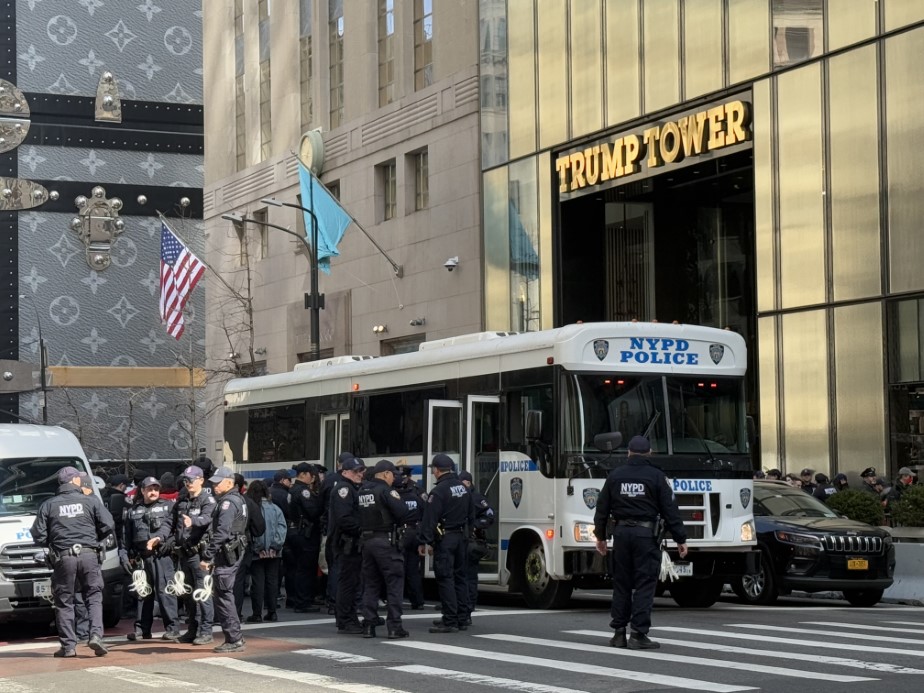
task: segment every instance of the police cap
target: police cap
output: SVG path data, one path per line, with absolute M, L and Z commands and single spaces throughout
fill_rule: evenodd
M 651 451 L 650 441 L 645 436 L 635 436 L 628 442 L 628 448 L 629 452 L 641 454 L 645 454 Z
M 68 483 L 75 478 L 80 477 L 80 471 L 74 467 L 70 466 L 66 466 L 58 471 L 57 480 L 59 484 L 63 484 Z
M 473 483 L 473 478 L 470 472 L 466 471 L 461 471 L 458 476 L 461 481 L 468 481 Z
M 144 479 L 139 486 L 143 489 L 152 486 L 156 486 L 159 488 L 161 487 L 161 483 L 157 478 L 153 476 L 149 476 Z
M 454 466 L 452 459 L 447 455 L 441 453 L 434 456 L 430 466 L 437 469 L 446 470 L 451 470 Z
M 396 467 L 391 461 L 383 459 L 376 463 L 373 469 L 373 473 L 376 474 L 387 472 L 396 473 Z
M 873 477 L 877 476 L 875 467 L 868 467 L 861 472 L 860 476 L 863 478 Z

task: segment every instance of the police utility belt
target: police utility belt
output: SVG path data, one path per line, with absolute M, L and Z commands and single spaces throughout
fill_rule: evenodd
M 102 562 L 104 555 L 104 551 L 102 547 L 84 546 L 80 544 L 75 544 L 70 547 L 57 551 L 50 547 L 47 550 L 45 559 L 48 566 L 52 569 L 59 559 L 68 556 L 73 556 L 78 557 L 85 552 L 92 552 L 96 554 L 99 561 Z
M 379 538 L 386 539 L 390 544 L 395 545 L 397 540 L 397 533 L 395 529 L 364 530 L 360 533 L 363 540 L 366 540 L 374 538 Z
M 246 535 L 236 535 L 229 541 L 222 545 L 221 550 L 228 565 L 233 565 L 240 559 L 249 543 Z
M 650 529 L 654 529 L 657 525 L 657 521 L 636 519 L 615 519 L 614 524 L 618 526 L 639 527 Z

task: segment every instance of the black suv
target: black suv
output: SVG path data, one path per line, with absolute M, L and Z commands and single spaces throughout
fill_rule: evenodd
M 754 500 L 753 509 L 761 558 L 761 571 L 759 575 L 739 577 L 730 586 L 742 601 L 752 604 L 771 604 L 780 595 L 796 590 L 808 592 L 842 591 L 846 600 L 855 606 L 871 607 L 881 600 L 884 590 L 893 584 L 895 553 L 890 534 L 883 529 L 844 518 L 807 493 L 783 482 L 753 481 Z

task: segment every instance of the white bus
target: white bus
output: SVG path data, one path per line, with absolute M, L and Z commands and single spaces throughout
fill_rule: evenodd
M 249 477 L 265 477 L 300 460 L 319 462 L 332 469 L 338 452 L 348 449 L 371 464 L 382 458 L 411 465 L 427 486 L 432 482 L 425 465 L 437 452 L 451 456 L 460 469 L 469 471 L 498 514 L 489 541 L 491 552 L 481 563 L 481 583 L 502 585 L 523 594 L 530 607 L 550 608 L 566 604 L 574 588 L 607 587 L 604 561 L 594 550 L 593 515 L 597 497 L 609 470 L 626 461 L 626 444 L 633 435 L 646 434 L 652 443 L 652 459 L 671 479 L 688 533 L 690 552 L 683 579 L 668 586 L 672 597 L 682 606 L 708 606 L 716 601 L 725 582 L 735 576 L 756 573 L 759 563 L 751 504 L 752 475 L 744 394 L 746 350 L 743 338 L 734 332 L 697 326 L 634 322 L 578 324 L 532 333 L 487 332 L 422 343 L 418 352 L 382 357 L 343 356 L 296 366 L 293 372 L 230 381 L 225 388 L 225 461 Z M 622 446 L 608 453 L 594 446 L 595 435 L 620 431 Z

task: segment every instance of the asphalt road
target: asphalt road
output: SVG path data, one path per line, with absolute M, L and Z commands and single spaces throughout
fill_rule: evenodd
M 404 623 L 412 638 L 396 641 L 337 635 L 331 617 L 305 618 L 283 609 L 280 623 L 245 626 L 246 652 L 233 656 L 220 656 L 207 649 L 155 640 L 129 643 L 123 638 L 131 623 L 107 635 L 112 653 L 100 659 L 82 645 L 76 659 L 60 660 L 51 656 L 58 643 L 53 637 L 30 638 L 20 629 L 0 628 L 0 693 L 63 691 L 70 693 L 158 689 L 164 693 L 224 693 L 346 691 L 353 693 L 383 693 L 394 691 L 452 693 L 507 690 L 529 693 L 589 693 L 643 691 L 767 691 L 785 693 L 803 691 L 917 693 L 924 683 L 924 609 L 888 604 L 861 610 L 836 600 L 783 599 L 773 607 L 747 607 L 728 599 L 706 610 L 681 609 L 666 598 L 657 600 L 651 636 L 662 643 L 661 650 L 645 652 L 608 648 L 608 604 L 603 593 L 585 593 L 574 599 L 568 610 L 545 612 L 525 610 L 514 596 L 487 595 L 467 633 L 432 635 L 426 631 L 437 611 L 408 611 Z

